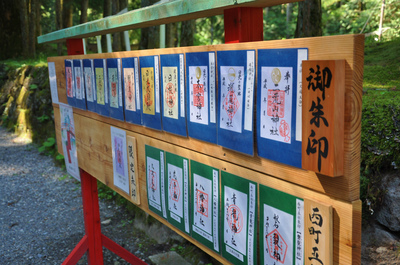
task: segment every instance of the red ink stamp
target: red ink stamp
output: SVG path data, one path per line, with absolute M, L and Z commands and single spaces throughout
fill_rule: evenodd
M 72 88 L 72 72 L 71 67 L 66 67 L 67 83 L 67 96 L 69 97 L 73 97 Z
M 243 227 L 243 216 L 240 209 L 237 205 L 233 204 L 228 207 L 228 225 L 232 232 L 236 233 L 240 233 Z
M 175 179 L 171 179 L 170 188 L 170 192 L 172 200 L 177 202 L 179 201 L 180 193 L 179 184 L 177 180 Z
M 224 101 L 224 108 L 226 111 L 230 119 L 232 119 L 235 115 L 238 109 L 240 104 L 233 90 L 229 90 L 229 91 Z
M 267 115 L 273 117 L 277 117 L 282 118 L 284 117 L 285 103 L 285 91 L 277 90 L 268 90 L 267 111 Z
M 290 129 L 289 125 L 285 120 L 281 120 L 280 122 L 279 131 L 280 135 L 285 138 L 284 140 L 285 142 L 289 142 L 290 140 Z
M 153 192 L 155 192 L 157 189 L 157 175 L 155 171 L 150 169 L 149 168 L 150 183 L 150 187 Z
M 165 100 L 169 108 L 173 108 L 175 104 L 176 100 L 176 91 L 173 84 L 172 83 L 168 83 L 166 86 L 165 91 Z
M 196 194 L 197 198 L 197 212 L 204 216 L 208 217 L 208 194 L 199 190 L 198 189 Z
M 287 254 L 288 245 L 280 234 L 277 229 L 274 229 L 273 231 L 266 236 L 266 239 L 268 250 L 270 257 L 279 262 L 283 264 L 285 263 L 286 254 Z
M 204 85 L 202 84 L 193 84 L 193 105 L 200 108 L 203 107 L 204 107 Z

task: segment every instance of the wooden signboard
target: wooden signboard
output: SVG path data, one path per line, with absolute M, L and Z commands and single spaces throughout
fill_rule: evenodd
M 299 231 L 304 227 L 304 242 L 298 241 L 304 251 L 295 251 L 295 244 L 291 241 L 291 253 L 277 253 L 294 262 L 301 256 L 307 265 L 311 258 L 323 258 L 324 264 L 359 264 L 361 245 L 361 202 L 359 198 L 360 130 L 363 58 L 363 35 L 358 35 L 338 36 L 275 41 L 136 51 L 48 58 L 48 62 L 54 63 L 56 71 L 59 103 L 67 103 L 64 59 L 76 59 L 140 58 L 149 56 L 153 58 L 168 54 L 208 53 L 213 55 L 221 51 L 254 51 L 255 59 L 250 63 L 256 64 L 259 50 L 274 49 L 308 49 L 308 60 L 303 62 L 302 72 L 297 78 L 302 81 L 303 93 L 303 126 L 302 131 L 303 147 L 298 150 L 302 153 L 303 169 L 259 157 L 254 143 L 254 155 L 250 156 L 215 144 L 166 132 L 145 127 L 141 125 L 111 118 L 91 111 L 74 108 L 73 113 L 79 167 L 110 187 L 127 199 L 223 263 L 243 264 L 247 262 L 258 264 L 257 246 L 259 227 L 259 214 L 262 209 L 258 200 L 263 190 L 273 189 L 304 202 L 304 211 L 300 214 L 293 214 L 278 202 L 272 203 L 274 211 L 266 205 L 264 219 L 276 216 L 276 220 L 284 222 Z M 149 149 L 158 151 L 159 167 L 158 174 L 164 174 L 163 193 L 170 206 L 182 205 L 182 216 L 178 208 L 172 210 L 175 222 L 169 222 L 161 208 L 159 213 L 155 213 L 153 200 L 149 200 L 149 178 L 148 165 L 152 161 Z M 125 192 L 116 186 L 113 167 L 113 148 L 111 126 L 126 132 L 127 163 L 129 174 L 129 192 Z M 239 98 L 229 89 L 236 86 L 227 83 L 227 96 L 224 100 L 228 117 L 234 122 L 234 115 L 239 112 Z M 276 67 L 282 74 L 277 82 L 289 82 L 298 72 L 291 66 L 272 64 L 264 69 L 268 78 Z M 185 208 L 185 203 L 192 202 L 193 188 L 192 178 L 198 182 L 209 183 L 208 192 L 200 192 L 196 218 L 193 207 Z M 234 175 L 243 179 L 252 189 L 229 187 L 223 193 L 221 189 L 221 175 Z M 236 82 L 244 72 L 246 64 L 221 69 L 215 68 L 226 76 L 225 81 Z M 277 221 L 270 226 L 267 234 L 269 241 L 264 241 L 269 252 L 283 242 L 273 244 L 275 230 L 283 233 Z M 229 201 L 229 216 L 224 219 L 216 215 L 207 219 L 205 206 L 217 213 L 225 209 L 226 203 L 221 200 L 223 194 Z M 59 105 L 53 103 L 58 147 L 62 154 Z M 200 85 L 192 81 L 192 87 L 198 94 L 197 101 L 203 103 L 204 81 Z M 202 164 L 214 170 L 196 171 L 196 177 L 191 175 L 191 164 Z M 193 228 L 208 243 L 202 244 L 191 236 Z M 318 70 L 326 90 L 312 89 L 318 82 Z M 251 236 L 246 238 L 239 237 L 239 228 L 247 228 Z M 217 217 L 221 228 L 225 219 L 228 228 L 219 233 L 212 230 L 218 226 Z M 242 130 L 250 131 L 259 124 L 255 114 L 252 127 L 244 126 Z M 279 256 L 265 252 L 266 259 L 279 260 Z M 314 241 L 317 235 L 324 238 L 324 247 Z M 246 248 L 235 248 L 236 241 L 245 242 Z M 241 213 L 249 213 L 245 218 L 239 219 L 238 209 L 245 209 Z M 319 213 L 323 218 L 323 225 L 314 220 Z M 208 73 L 194 69 L 193 76 Z M 195 218 L 197 222 L 195 227 L 186 224 Z M 297 221 L 303 222 L 303 226 L 290 216 L 303 216 Z M 200 172 L 211 172 L 209 176 L 200 176 Z M 166 153 L 170 157 L 168 161 L 184 161 L 166 163 Z M 289 131 L 284 127 L 285 137 L 289 137 Z M 278 93 L 282 98 L 286 95 L 284 91 Z M 210 219 L 208 226 L 200 224 Z M 307 154 L 308 139 L 311 145 Z M 180 191 L 181 182 L 186 188 Z M 255 81 L 260 73 L 255 71 Z M 189 196 L 179 201 L 181 195 Z M 261 185 L 269 188 L 258 190 Z M 218 78 L 214 86 L 218 89 Z M 235 196 L 231 195 L 231 190 L 235 190 Z M 294 211 L 303 209 L 295 206 Z M 138 98 L 143 98 L 143 94 L 138 94 Z M 239 206 L 239 196 L 243 203 Z M 258 69 L 254 64 L 251 69 Z M 318 247 L 318 252 L 311 251 Z M 286 236 L 285 241 L 292 238 Z M 179 220 L 182 227 L 178 228 Z

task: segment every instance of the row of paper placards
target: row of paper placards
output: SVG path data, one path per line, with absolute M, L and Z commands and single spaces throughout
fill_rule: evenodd
M 257 155 L 272 160 L 301 168 L 302 119 L 301 114 L 301 62 L 308 59 L 308 48 L 299 49 L 263 49 L 257 50 L 246 50 L 186 53 L 124 58 L 90 59 L 65 59 L 66 92 L 69 105 L 94 112 L 104 116 L 186 137 L 191 137 L 212 143 L 250 155 L 254 155 L 254 131 L 256 131 Z M 254 108 L 256 108 L 256 127 L 253 121 Z

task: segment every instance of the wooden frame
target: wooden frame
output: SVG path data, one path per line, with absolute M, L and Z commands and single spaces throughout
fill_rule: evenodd
M 66 103 L 64 60 L 68 58 L 118 58 L 138 56 L 208 51 L 282 48 L 309 48 L 309 60 L 345 60 L 344 144 L 343 151 L 344 162 L 343 169 L 343 176 L 332 178 L 308 171 L 284 165 L 265 159 L 247 156 L 218 146 L 193 139 L 181 137 L 104 117 L 92 112 L 74 109 L 79 167 L 95 177 L 118 192 L 127 199 L 132 199 L 113 185 L 110 125 L 126 130 L 128 136 L 133 136 L 137 139 L 139 174 L 140 208 L 149 213 L 166 225 L 223 263 L 229 262 L 173 227 L 166 221 L 149 211 L 147 201 L 144 149 L 146 144 L 216 167 L 221 170 L 236 174 L 251 180 L 305 199 L 309 199 L 332 206 L 333 234 L 333 262 L 340 264 L 359 264 L 361 245 L 361 202 L 359 198 L 359 176 L 360 156 L 361 108 L 363 61 L 363 35 L 340 36 L 309 38 L 289 40 L 232 44 L 209 46 L 164 49 L 113 53 L 49 58 L 48 62 L 54 62 L 56 67 L 59 102 Z M 57 141 L 59 150 L 62 150 L 60 134 L 58 105 L 54 103 Z

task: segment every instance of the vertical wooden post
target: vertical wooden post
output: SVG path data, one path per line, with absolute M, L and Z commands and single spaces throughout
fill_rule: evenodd
M 225 43 L 234 43 L 256 41 L 263 41 L 263 9 L 256 7 L 238 7 L 224 10 L 224 16 L 225 38 Z
M 66 40 L 67 50 L 67 54 L 70 55 L 77 55 L 84 54 L 83 40 L 81 39 L 68 39 Z

